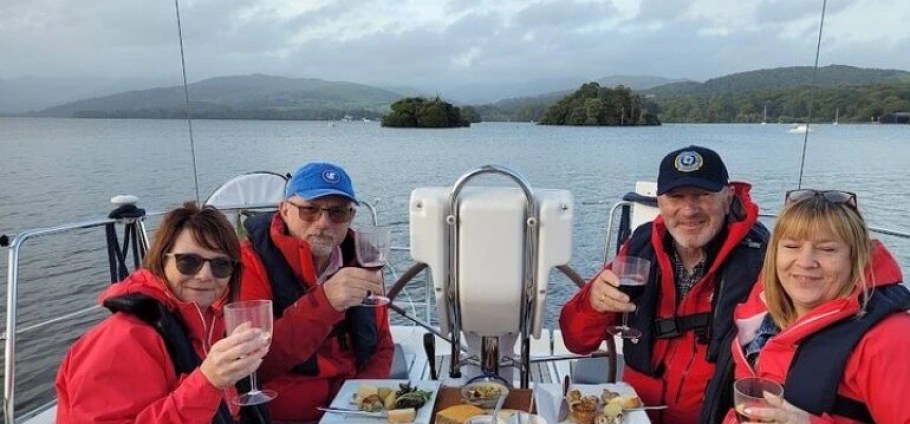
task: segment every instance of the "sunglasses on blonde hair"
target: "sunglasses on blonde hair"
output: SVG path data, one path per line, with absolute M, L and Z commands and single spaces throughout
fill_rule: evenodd
M 855 193 L 846 191 L 836 190 L 797 189 L 787 191 L 785 197 L 785 204 L 789 204 L 815 197 L 821 197 L 826 201 L 835 204 L 845 204 L 855 209 L 857 208 L 857 197 Z
M 189 253 L 169 253 L 165 256 L 170 256 L 174 258 L 177 270 L 182 274 L 189 276 L 196 275 L 202 268 L 205 263 L 208 262 L 213 276 L 220 279 L 230 277 L 236 268 L 237 262 L 229 257 L 217 257 L 209 259 L 203 257 L 197 254 Z

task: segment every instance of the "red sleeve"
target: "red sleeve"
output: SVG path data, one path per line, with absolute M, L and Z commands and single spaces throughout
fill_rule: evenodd
M 910 356 L 910 338 L 906 337 L 910 330 L 910 316 L 906 313 L 897 313 L 887 318 L 871 329 L 854 350 L 847 364 L 843 381 L 839 390 L 844 395 L 860 401 L 866 404 L 875 422 L 884 423 L 910 423 L 910 409 L 907 405 L 907 393 L 910 389 L 910 364 L 907 360 Z
M 264 359 L 258 373 L 259 378 L 264 382 L 285 373 L 297 364 L 311 357 L 322 345 L 336 323 L 344 319 L 344 312 L 338 312 L 328 302 L 323 287 L 320 285 L 304 295 L 284 311 L 282 317 L 273 323 L 273 339 L 269 352 Z M 264 299 L 272 299 L 271 287 L 264 266 L 247 241 L 242 247 L 243 275 L 241 286 L 241 300 Z
M 388 307 L 376 307 L 376 320 L 379 332 L 379 342 L 376 350 L 364 366 L 358 373 L 355 378 L 362 379 L 389 379 L 394 351 L 394 346 L 391 334 L 388 313 Z
M 330 304 L 325 294 L 324 288 L 320 285 L 303 296 L 284 311 L 282 317 L 274 322 L 273 333 L 273 341 L 269 352 L 264 359 L 263 364 L 260 368 L 258 374 L 262 381 L 267 381 L 286 372 L 299 363 L 306 360 L 318 351 L 332 330 L 335 324 L 343 320 L 345 316 L 344 312 L 338 312 Z
M 591 307 L 588 294 L 592 285 L 592 279 L 563 306 L 560 315 L 560 325 L 564 343 L 568 350 L 577 354 L 588 354 L 596 350 L 608 336 L 606 329 L 615 319 L 616 314 L 608 313 L 599 313 Z
M 248 241 L 244 241 L 241 248 L 241 260 L 243 267 L 240 289 L 240 300 L 248 300 L 272 299 L 271 287 L 268 280 L 264 265 L 250 245 Z
M 172 422 L 210 424 L 222 399 L 222 392 L 210 384 L 198 368 L 178 383 L 172 363 L 163 341 L 155 330 L 134 318 L 116 314 L 78 341 L 69 351 L 61 364 L 55 385 L 58 398 L 56 423 L 153 423 Z

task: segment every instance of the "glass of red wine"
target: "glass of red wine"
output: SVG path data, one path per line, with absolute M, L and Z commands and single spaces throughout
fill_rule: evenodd
M 643 294 L 645 286 L 648 282 L 651 265 L 650 261 L 639 257 L 624 256 L 615 258 L 612 265 L 612 270 L 619 278 L 619 290 L 629 296 L 630 302 L 634 302 Z M 629 339 L 637 339 L 643 336 L 641 331 L 628 326 L 628 313 L 624 313 L 622 317 L 622 325 L 615 325 L 608 327 L 607 331 L 611 334 Z
M 387 265 L 390 253 L 390 241 L 391 237 L 389 229 L 381 227 L 372 226 L 357 229 L 355 233 L 356 252 L 358 261 L 361 268 L 376 271 L 382 274 L 382 269 Z M 368 292 L 362 303 L 363 306 L 379 306 L 388 304 L 390 302 L 389 298 L 384 295 L 384 283 L 383 285 L 383 293 L 374 293 Z

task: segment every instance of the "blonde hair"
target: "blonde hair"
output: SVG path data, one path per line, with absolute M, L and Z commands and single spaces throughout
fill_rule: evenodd
M 861 301 L 865 310 L 865 301 L 868 297 L 868 285 L 865 276 L 865 270 L 871 261 L 872 249 L 872 242 L 864 220 L 858 210 L 848 204 L 832 202 L 820 195 L 816 195 L 787 204 L 781 212 L 775 224 L 766 254 L 762 270 L 762 279 L 768 310 L 777 325 L 781 328 L 785 328 L 794 322 L 797 316 L 793 301 L 785 291 L 777 274 L 777 253 L 782 239 L 801 240 L 812 240 L 816 234 L 827 233 L 850 246 L 851 274 L 847 284 L 838 291 L 837 298 L 849 296 L 857 286 L 861 287 L 863 294 Z

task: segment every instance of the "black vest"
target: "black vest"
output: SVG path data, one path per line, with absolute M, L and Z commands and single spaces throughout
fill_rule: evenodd
M 109 309 L 112 313 L 121 312 L 130 314 L 149 324 L 160 334 L 164 341 L 177 375 L 189 374 L 201 365 L 202 361 L 195 351 L 189 338 L 187 330 L 182 321 L 178 318 L 156 299 L 142 294 L 134 293 L 125 296 L 110 298 L 104 301 L 104 306 Z M 263 424 L 271 422 L 265 404 L 241 407 L 240 423 L 247 424 Z M 212 420 L 212 424 L 224 424 L 235 423 L 226 404 L 222 400 L 216 413 Z M 238 389 L 241 393 L 249 391 L 250 387 L 248 379 L 242 379 L 237 384 Z
M 643 225 L 636 230 L 628 242 L 627 255 L 640 257 L 650 260 L 652 264 L 649 281 L 640 300 L 636 302 L 637 310 L 629 316 L 629 325 L 642 331 L 642 336 L 637 343 L 624 343 L 624 353 L 626 364 L 639 372 L 657 378 L 661 377 L 663 370 L 652 365 L 652 351 L 657 339 L 678 337 L 688 331 L 695 331 L 700 343 L 709 343 L 707 361 L 715 362 L 718 356 L 729 352 L 729 345 L 722 344 L 725 338 L 734 333 L 733 312 L 736 305 L 747 299 L 760 271 L 769 234 L 761 223 L 756 223 L 745 237 L 728 255 L 715 276 L 715 286 L 712 301 L 712 312 L 683 316 L 657 318 L 657 309 L 661 286 L 662 273 L 651 240 L 652 224 Z
M 664 372 L 662 365 L 656 368 L 652 365 L 652 351 L 658 338 L 678 337 L 688 331 L 695 331 L 698 342 L 709 344 L 705 360 L 715 364 L 715 371 L 705 391 L 711 395 L 705 395 L 699 423 L 720 423 L 732 403 L 733 361 L 730 347 L 736 334 L 732 315 L 736 305 L 747 300 L 761 270 L 770 233 L 760 222 L 756 222 L 746 235 L 724 260 L 715 276 L 714 293 L 712 299 L 712 312 L 657 319 L 657 308 L 661 285 L 661 270 L 651 241 L 652 223 L 640 226 L 633 234 L 628 243 L 627 255 L 648 258 L 652 264 L 649 280 L 641 299 L 636 303 L 637 309 L 630 317 L 630 326 L 641 330 L 643 335 L 637 344 L 623 343 L 625 364 L 637 371 L 655 378 L 660 378 Z
M 864 314 L 847 318 L 824 329 L 804 340 L 798 347 L 789 369 L 784 389 L 786 399 L 794 405 L 814 415 L 825 413 L 847 417 L 858 421 L 872 423 L 872 417 L 865 405 L 859 401 L 840 396 L 837 391 L 843 377 L 846 364 L 857 344 L 872 327 L 894 313 L 901 313 L 910 309 L 910 290 L 899 284 L 875 288 L 872 292 Z
M 245 221 L 244 225 L 250 242 L 263 264 L 272 290 L 274 315 L 276 319 L 281 318 L 285 309 L 289 307 L 305 294 L 305 287 L 295 274 L 293 270 L 270 237 L 270 229 L 274 214 L 266 213 L 252 216 Z M 351 335 L 356 365 L 359 369 L 374 354 L 379 342 L 379 335 L 374 308 L 356 306 L 347 309 L 345 319 L 334 327 L 328 337 L 337 337 L 342 349 L 348 349 L 348 336 Z M 312 376 L 319 375 L 317 355 L 313 354 L 310 358 L 292 368 L 291 372 Z M 345 265 L 356 265 L 356 253 L 353 236 L 345 238 L 341 245 L 342 259 Z

